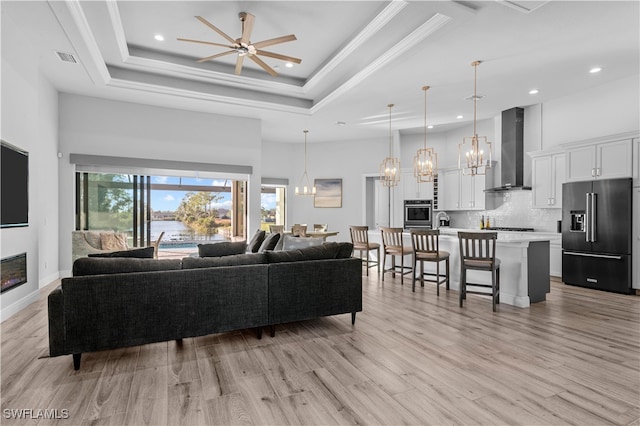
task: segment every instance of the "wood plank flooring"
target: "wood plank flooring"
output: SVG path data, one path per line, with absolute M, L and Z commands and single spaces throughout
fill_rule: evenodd
M 338 424 L 640 425 L 640 298 L 584 289 L 553 282 L 546 301 L 523 309 L 501 304 L 493 314 L 490 299 L 469 295 L 464 308 L 458 306 L 458 292 L 443 290 L 437 298 L 434 285 L 427 283 L 412 293 L 410 283 L 385 278 L 384 284 L 376 277 L 373 269 L 369 278 L 363 277 L 363 310 L 352 327 L 349 314 L 278 326 L 274 339 L 266 331 L 260 341 L 251 330 L 184 339 L 181 345 L 173 341 L 82 355 L 82 369 L 74 372 L 71 356 L 48 358 L 47 295 L 58 283 L 43 289 L 39 300 L 1 324 L 1 424 L 60 425 Z M 31 419 L 12 418 L 21 408 Z

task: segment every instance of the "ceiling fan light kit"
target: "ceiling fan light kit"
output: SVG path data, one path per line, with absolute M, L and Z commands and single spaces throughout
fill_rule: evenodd
M 469 137 L 464 137 L 462 142 L 458 147 L 458 167 L 464 175 L 485 175 L 487 169 L 491 169 L 492 155 L 492 143 L 488 141 L 487 136 L 478 136 L 477 131 L 477 68 L 481 62 L 475 61 L 471 64 L 474 68 L 474 93 L 473 98 L 474 106 L 473 129 L 473 136 Z M 487 151 L 481 148 L 481 142 L 486 147 Z
M 242 34 L 240 38 L 234 39 L 207 20 L 201 16 L 195 16 L 198 20 L 217 33 L 225 39 L 229 44 L 224 44 L 206 41 L 183 38 L 179 38 L 176 40 L 187 42 L 203 44 L 218 47 L 224 47 L 230 50 L 202 58 L 196 61 L 201 63 L 235 53 L 237 54 L 235 70 L 235 75 L 240 75 L 243 67 L 244 57 L 248 58 L 257 64 L 265 71 L 275 78 L 278 74 L 275 70 L 261 59 L 260 56 L 267 57 L 293 63 L 299 64 L 303 61 L 298 58 L 259 49 L 274 45 L 296 40 L 296 36 L 293 34 L 282 36 L 253 43 L 250 40 L 255 20 L 255 16 L 246 12 L 240 12 L 238 15 L 242 23 Z

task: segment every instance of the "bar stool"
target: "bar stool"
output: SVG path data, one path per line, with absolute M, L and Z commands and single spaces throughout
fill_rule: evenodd
M 403 285 L 404 275 L 414 272 L 410 266 L 404 266 L 404 256 L 412 254 L 413 252 L 412 248 L 403 246 L 403 228 L 398 228 L 380 227 L 383 245 L 382 281 L 384 281 L 384 276 L 386 272 L 391 272 L 393 277 L 395 278 L 397 272 L 401 274 L 401 284 Z M 392 265 L 390 269 L 385 269 L 386 259 L 387 254 L 388 255 L 392 256 Z M 400 255 L 401 265 L 397 267 L 395 257 Z
M 370 243 L 368 240 L 368 226 L 350 226 L 350 233 L 353 246 L 353 252 L 359 251 L 359 257 L 366 266 L 366 275 L 369 276 L 369 267 L 377 266 L 378 274 L 380 273 L 380 244 L 376 243 Z M 369 256 L 369 252 L 375 250 L 376 252 L 376 260 L 374 261 L 370 260 Z
M 467 293 L 490 295 L 492 299 L 493 311 L 496 312 L 496 304 L 499 304 L 500 276 L 500 259 L 495 257 L 495 251 L 497 236 L 497 232 L 458 232 L 461 261 L 460 290 L 460 307 L 462 307 Z M 466 276 L 467 270 L 475 270 L 491 272 L 491 285 L 486 284 L 470 283 L 466 282 Z M 467 286 L 490 288 L 491 294 L 485 291 L 467 290 Z
M 449 252 L 439 250 L 439 230 L 411 230 L 411 236 L 413 252 L 413 270 L 417 270 L 417 262 L 420 262 L 420 278 L 421 286 L 424 287 L 424 281 L 435 282 L 437 289 L 437 294 L 439 297 L 439 287 L 442 282 L 446 283 L 446 289 L 449 290 L 450 284 L 449 276 L 450 256 Z M 424 262 L 436 262 L 436 273 L 424 273 Z M 445 260 L 445 272 L 444 276 L 440 275 L 440 262 Z M 414 273 L 412 283 L 412 288 L 415 293 L 415 287 L 416 277 Z M 425 275 L 429 277 L 435 277 L 435 279 L 424 279 Z

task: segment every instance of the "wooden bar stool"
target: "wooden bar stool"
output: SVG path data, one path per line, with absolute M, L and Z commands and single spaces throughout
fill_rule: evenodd
M 383 244 L 382 282 L 384 279 L 385 272 L 391 272 L 395 279 L 396 273 L 400 273 L 401 277 L 401 284 L 403 285 L 404 275 L 414 272 L 410 266 L 404 266 L 404 256 L 412 254 L 413 252 L 412 248 L 403 246 L 403 228 L 398 228 L 380 227 Z M 392 265 L 390 269 L 385 269 L 386 259 L 387 254 L 392 257 Z M 395 257 L 400 255 L 401 265 L 397 267 Z
M 359 251 L 359 255 L 358 257 L 362 259 L 362 262 L 366 264 L 366 275 L 369 276 L 369 268 L 377 266 L 378 274 L 380 273 L 380 244 L 368 242 L 368 226 L 351 226 L 350 229 L 351 239 L 353 246 L 353 252 Z M 376 261 L 370 260 L 369 252 L 375 250 L 376 252 Z
M 496 304 L 499 304 L 500 276 L 500 259 L 495 257 L 495 252 L 497 236 L 497 232 L 458 232 L 461 262 L 460 289 L 460 307 L 462 307 L 467 293 L 471 293 L 491 296 L 494 313 L 496 310 Z M 491 272 L 491 285 L 486 284 L 470 283 L 466 282 L 466 276 L 467 270 L 475 270 Z M 472 290 L 467 290 L 467 286 L 486 288 L 490 288 L 491 292 Z
M 413 270 L 417 270 L 417 262 L 420 262 L 420 278 L 421 286 L 424 287 L 424 281 L 435 282 L 437 289 L 437 294 L 439 297 L 439 285 L 445 281 L 447 290 L 449 290 L 450 284 L 449 276 L 450 258 L 450 253 L 446 251 L 439 251 L 439 230 L 411 230 L 411 236 L 413 252 Z M 424 273 L 424 262 L 436 262 L 436 273 Z M 440 262 L 445 260 L 445 275 L 440 275 Z M 415 293 L 415 287 L 416 277 L 414 273 L 412 283 L 412 288 Z M 429 277 L 434 277 L 435 279 L 424 279 L 425 275 Z

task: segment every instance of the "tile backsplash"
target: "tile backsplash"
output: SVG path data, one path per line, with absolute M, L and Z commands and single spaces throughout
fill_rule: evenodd
M 492 210 L 478 211 L 469 211 L 447 212 L 451 219 L 451 227 L 464 228 L 478 229 L 481 216 L 489 217 L 491 226 L 504 227 L 528 227 L 540 232 L 556 232 L 557 228 L 557 221 L 561 219 L 562 213 L 562 209 L 544 209 L 532 208 L 532 195 L 531 191 L 523 190 L 517 190 L 487 195 L 491 197 L 496 197 L 496 202 L 497 208 Z

